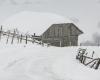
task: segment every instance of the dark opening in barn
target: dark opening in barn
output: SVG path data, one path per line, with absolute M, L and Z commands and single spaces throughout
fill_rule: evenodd
M 63 23 L 59 24 L 54 24 L 49 27 L 41 36 L 43 42 L 45 43 L 49 43 L 51 45 L 60 47 L 69 46 L 77 46 L 78 44 L 78 36 L 83 33 L 77 26 L 72 23 Z

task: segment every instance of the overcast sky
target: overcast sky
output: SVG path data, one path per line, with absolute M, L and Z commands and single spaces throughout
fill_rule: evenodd
M 55 13 L 63 16 L 72 20 L 77 24 L 79 25 L 79 28 L 83 30 L 83 31 L 86 35 L 85 34 L 86 40 L 88 40 L 86 39 L 91 37 L 89 36 L 95 32 L 99 32 L 100 30 L 100 1 L 98 0 L 0 0 L 0 24 L 8 18 L 16 13 L 18 13 L 22 11 L 29 11 L 42 12 L 46 12 Z

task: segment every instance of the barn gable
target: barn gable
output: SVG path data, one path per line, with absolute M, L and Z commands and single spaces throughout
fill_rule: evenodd
M 65 30 L 67 35 L 68 34 L 70 33 L 70 35 L 79 35 L 83 33 L 77 26 L 72 23 L 63 23 L 59 24 L 54 24 L 50 27 L 63 27 L 64 30 L 63 31 Z
M 49 27 L 42 35 L 45 35 L 43 34 L 47 35 L 47 37 L 51 36 L 52 37 L 62 36 L 71 35 L 79 35 L 83 33 L 77 26 L 72 23 L 63 23 L 59 24 L 54 24 Z
M 71 35 L 79 35 L 84 33 L 77 27 L 77 26 L 72 23 L 70 25 L 71 31 Z

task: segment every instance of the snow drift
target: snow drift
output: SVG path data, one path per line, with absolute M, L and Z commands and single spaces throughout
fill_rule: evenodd
M 31 45 L 27 45 L 26 47 L 22 47 L 25 45 L 23 44 L 21 45 L 5 45 L 5 48 L 1 48 L 0 46 L 1 51 L 0 55 L 0 79 L 3 80 L 100 80 L 100 75 L 99 77 L 100 72 L 99 70 L 95 70 L 90 68 L 83 65 L 78 62 L 77 61 L 75 57 L 76 57 L 78 47 L 69 47 L 65 48 L 49 47 L 44 47 L 36 45 L 37 44 Z M 93 49 L 95 50 L 97 55 L 98 55 L 100 51 L 99 48 L 95 47 L 94 48 L 88 47 L 89 52 L 93 50 Z

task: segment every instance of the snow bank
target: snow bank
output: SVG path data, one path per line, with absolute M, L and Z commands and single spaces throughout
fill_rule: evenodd
M 78 62 L 77 61 L 75 57 L 76 57 L 78 47 L 67 47 L 63 48 L 53 47 L 45 47 L 34 45 L 32 45 L 24 47 L 24 44 L 20 45 L 11 45 L 7 44 L 9 45 L 5 45 L 5 48 L 1 48 L 0 46 L 1 51 L 0 56 L 0 80 L 100 80 L 100 75 L 99 77 L 100 72 L 99 70 L 95 70 L 90 68 L 83 65 Z M 82 47 L 88 49 L 88 51 L 95 50 L 97 55 L 98 55 L 100 51 L 98 47 Z
M 97 74 L 100 74 L 100 71 L 99 70 L 95 70 L 91 68 L 88 67 L 76 62 L 74 56 L 73 59 L 68 59 L 68 57 L 61 57 L 63 58 L 58 58 L 54 65 L 53 66 L 53 70 L 58 77 L 59 75 L 61 79 L 65 80 L 69 79 L 70 80 L 99 80 L 100 78 L 100 76 Z

